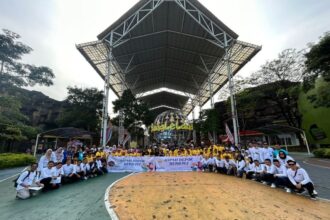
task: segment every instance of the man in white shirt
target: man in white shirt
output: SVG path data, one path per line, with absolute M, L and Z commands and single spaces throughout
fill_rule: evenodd
M 53 161 L 49 161 L 47 167 L 43 168 L 41 171 L 40 183 L 44 184 L 44 189 L 43 187 L 42 191 L 45 192 L 49 190 L 53 188 L 52 187 L 51 181 L 53 177 L 53 171 L 54 163 Z
M 74 182 L 78 180 L 79 179 L 76 173 L 75 167 L 72 163 L 71 165 L 71 158 L 67 158 L 66 162 L 67 163 L 62 166 L 63 170 L 63 174 L 61 182 L 62 182 L 62 184 Z
M 290 181 L 290 183 L 286 186 L 289 187 L 289 188 L 298 190 L 298 193 L 302 193 L 304 190 L 305 187 L 312 199 L 316 199 L 317 193 L 314 188 L 314 186 L 309 176 L 306 171 L 302 168 L 299 168 L 296 163 L 296 161 L 290 160 L 288 162 L 288 166 L 290 167 L 287 172 L 288 177 Z
M 76 165 L 75 163 L 75 167 L 76 173 L 78 177 L 78 178 L 83 179 L 87 180 L 86 179 L 88 178 L 85 178 L 85 173 L 81 166 L 82 162 L 83 161 L 79 160 L 78 160 Z
M 250 172 L 249 172 L 246 178 L 248 179 L 252 178 L 252 180 L 261 181 L 261 175 L 264 171 L 265 170 L 263 164 L 260 164 L 259 160 L 257 158 L 255 161 L 254 159 L 254 163 L 253 170 Z
M 280 160 L 274 159 L 273 162 L 274 166 L 274 170 L 273 174 L 274 178 L 273 178 L 271 186 L 272 188 L 276 188 L 276 186 L 286 186 L 289 180 L 287 176 L 287 168 L 278 161 Z
M 61 183 L 61 179 L 64 174 L 62 167 L 62 162 L 58 162 L 54 168 L 53 166 L 53 177 L 51 182 L 52 186 L 53 189 L 57 189 L 59 188 Z
M 242 155 L 240 155 L 237 157 L 236 166 L 236 176 L 242 178 L 243 176 L 243 174 L 245 170 L 244 171 L 246 164 L 244 158 Z
M 31 194 L 29 187 L 32 186 L 33 183 L 35 183 L 39 186 L 43 187 L 43 184 L 39 183 L 36 179 L 36 171 L 38 167 L 38 164 L 36 163 L 32 163 L 30 169 L 30 170 L 25 171 L 19 175 L 18 179 L 16 181 L 16 189 L 17 193 L 16 198 L 23 199 L 25 199 L 30 198 Z
M 229 156 L 225 156 L 224 162 L 224 166 L 225 172 L 227 175 L 234 175 L 234 169 L 236 168 L 236 164 L 234 160 L 231 160 Z
M 86 178 L 87 179 L 88 179 L 91 173 L 91 169 L 89 164 L 87 158 L 84 158 L 81 164 L 80 165 L 81 168 L 84 173 L 84 175 Z
M 260 177 L 263 184 L 271 184 L 273 180 L 274 176 L 275 169 L 273 164 L 272 164 L 270 159 L 265 159 L 264 162 L 264 170 L 262 172 Z
M 213 172 L 214 168 L 216 165 L 216 158 L 213 157 L 213 154 L 210 154 L 210 157 L 208 158 L 206 162 L 209 172 Z

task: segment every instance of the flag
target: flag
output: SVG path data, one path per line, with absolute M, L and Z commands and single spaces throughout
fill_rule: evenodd
M 232 134 L 227 124 L 228 123 L 225 123 L 225 127 L 226 133 L 230 142 L 233 144 L 234 144 L 234 139 Z
M 129 132 L 125 129 L 125 134 L 124 135 L 125 137 L 122 144 L 123 144 L 124 147 L 127 142 L 128 141 L 131 139 L 131 136 Z
M 107 144 L 110 140 L 112 136 L 113 127 L 111 121 L 109 121 L 108 126 L 106 133 L 106 138 L 107 136 L 106 141 Z

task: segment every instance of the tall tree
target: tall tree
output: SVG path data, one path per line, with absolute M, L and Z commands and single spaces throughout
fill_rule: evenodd
M 68 95 L 66 99 L 67 106 L 61 114 L 59 118 L 58 122 L 60 126 L 67 126 L 85 129 L 86 130 L 95 132 L 100 129 L 100 121 L 102 114 L 102 107 L 103 93 L 95 88 L 88 88 L 84 89 L 75 87 L 68 87 Z
M 330 83 L 330 32 L 328 32 L 323 36 L 322 36 L 317 44 L 311 44 L 310 49 L 305 55 L 307 59 L 305 63 L 307 70 L 306 74 L 304 78 L 303 87 L 304 91 L 307 92 L 311 89 L 315 87 L 315 81 L 319 78 L 323 79 L 323 82 L 320 82 L 318 87 L 316 87 L 314 93 L 308 95 L 309 100 L 313 103 L 315 107 L 330 107 L 330 89 L 329 91 Z
M 53 84 L 52 80 L 55 76 L 53 72 L 50 68 L 43 66 L 38 67 L 34 65 L 21 63 L 21 60 L 24 55 L 29 54 L 32 50 L 32 48 L 19 41 L 20 35 L 5 29 L 3 29 L 3 34 L 0 33 L 0 84 L 6 83 L 20 87 L 25 86 L 33 86 L 37 84 L 49 86 Z

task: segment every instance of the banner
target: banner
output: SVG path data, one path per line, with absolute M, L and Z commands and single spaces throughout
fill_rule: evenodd
M 194 166 L 195 168 L 198 162 L 200 162 L 201 158 L 200 156 L 173 157 L 147 157 L 149 156 L 141 157 L 111 157 L 111 155 L 108 159 L 108 172 L 143 172 L 154 171 L 161 172 L 184 171 L 192 171 Z

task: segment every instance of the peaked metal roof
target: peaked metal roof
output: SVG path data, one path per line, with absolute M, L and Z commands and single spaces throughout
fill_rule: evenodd
M 141 0 L 113 24 L 100 34 L 97 41 L 77 45 L 78 49 L 104 80 L 107 73 L 109 42 L 111 43 L 114 61 L 111 66 L 110 87 L 119 97 L 124 89 L 130 89 L 137 97 L 147 101 L 152 107 L 159 106 L 165 106 L 182 109 L 184 114 L 189 114 L 194 106 L 206 104 L 210 97 L 210 87 L 207 80 L 209 76 L 212 86 L 211 90 L 214 95 L 228 81 L 226 63 L 224 59 L 225 53 L 225 47 L 229 47 L 230 61 L 232 71 L 235 75 L 262 47 L 236 40 L 238 35 L 226 26 L 201 4 L 196 0 Z M 160 88 L 166 88 L 178 91 L 186 95 L 184 99 L 181 95 L 168 92 L 163 92 L 144 97 L 144 94 Z

